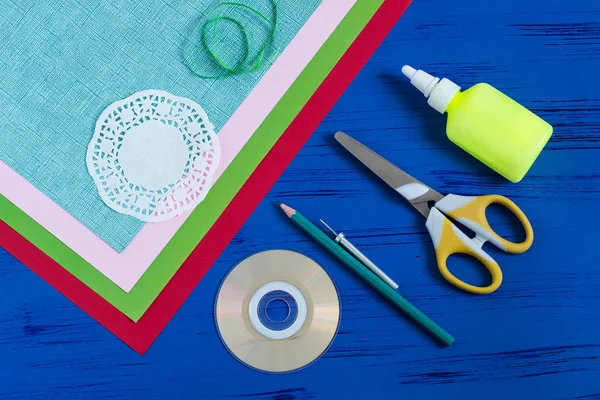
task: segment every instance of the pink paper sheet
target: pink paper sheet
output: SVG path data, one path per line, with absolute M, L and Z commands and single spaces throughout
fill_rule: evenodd
M 140 231 L 123 252 L 119 253 L 103 241 L 87 228 L 0 160 L 0 193 L 25 212 L 37 222 L 126 292 L 130 291 L 189 216 L 189 212 L 177 218 L 158 224 L 147 223 Z M 222 151 L 220 164 L 215 176 L 216 181 L 278 102 L 356 2 L 356 0 L 324 0 L 261 80 L 218 134 Z

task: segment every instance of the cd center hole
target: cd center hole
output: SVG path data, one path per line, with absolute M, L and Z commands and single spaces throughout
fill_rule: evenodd
M 285 320 L 289 316 L 290 312 L 290 306 L 285 300 L 281 299 L 273 299 L 267 303 L 266 310 L 266 316 L 273 322 L 281 322 Z

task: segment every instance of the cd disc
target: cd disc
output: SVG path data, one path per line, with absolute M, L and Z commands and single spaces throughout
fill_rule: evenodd
M 226 277 L 219 290 L 215 307 L 216 324 L 222 340 L 230 352 L 243 363 L 253 368 L 268 372 L 288 372 L 304 367 L 312 362 L 325 352 L 336 334 L 340 317 L 340 304 L 336 289 L 328 275 L 317 263 L 305 256 L 291 251 L 273 250 L 252 255 L 241 262 Z M 284 311 L 276 318 L 272 312 L 274 304 L 284 305 Z

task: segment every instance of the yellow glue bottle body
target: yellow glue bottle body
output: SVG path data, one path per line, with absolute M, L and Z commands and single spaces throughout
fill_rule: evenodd
M 552 126 L 510 98 L 488 84 L 481 83 L 461 92 L 460 87 L 447 79 L 435 78 L 423 71 L 405 65 L 402 70 L 405 75 L 411 79 L 411 83 L 425 94 L 430 105 L 441 113 L 448 112 L 447 134 L 450 140 L 479 160 L 512 182 L 519 182 L 525 175 L 548 141 L 553 131 Z

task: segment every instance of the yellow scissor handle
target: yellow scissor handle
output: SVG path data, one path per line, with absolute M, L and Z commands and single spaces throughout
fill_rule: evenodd
M 467 227 L 476 233 L 479 240 L 483 242 L 489 241 L 499 248 L 509 253 L 517 254 L 527 251 L 533 243 L 534 236 L 532 227 L 528 219 L 521 209 L 512 201 L 504 196 L 496 195 L 490 195 L 473 197 L 453 195 L 448 195 L 436 203 L 435 207 L 451 218 Z M 512 212 L 518 219 L 524 228 L 526 236 L 524 241 L 520 243 L 511 242 L 498 235 L 491 227 L 485 215 L 486 209 L 491 203 L 496 203 L 504 206 Z
M 437 208 L 431 208 L 426 224 L 432 239 L 435 248 L 438 266 L 442 275 L 448 282 L 462 290 L 476 294 L 488 294 L 494 292 L 501 285 L 503 277 L 502 272 L 498 264 L 486 253 L 481 248 L 484 242 L 470 238 L 461 231 L 447 218 Z M 480 261 L 490 273 L 493 282 L 488 286 L 484 287 L 475 286 L 467 283 L 459 279 L 450 272 L 447 266 L 447 259 L 453 254 L 465 254 L 473 257 Z

